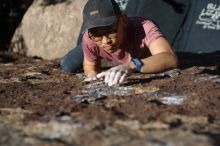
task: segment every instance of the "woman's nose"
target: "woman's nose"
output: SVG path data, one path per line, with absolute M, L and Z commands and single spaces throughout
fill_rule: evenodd
M 108 36 L 104 35 L 103 34 L 102 41 L 103 44 L 108 44 L 111 40 Z

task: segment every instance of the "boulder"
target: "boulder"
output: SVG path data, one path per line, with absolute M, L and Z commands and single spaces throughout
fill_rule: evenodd
M 82 13 L 83 8 L 87 0 L 66 0 L 62 2 L 57 3 L 48 5 L 43 5 L 42 0 L 37 0 L 33 2 L 33 3 L 27 11 L 24 16 L 19 27 L 17 29 L 15 33 L 11 42 L 11 48 L 14 52 L 18 52 L 24 54 L 28 56 L 35 56 L 50 60 L 50 59 L 54 59 L 59 58 L 65 55 L 70 49 L 74 48 L 77 44 L 77 40 L 79 35 L 83 20 Z

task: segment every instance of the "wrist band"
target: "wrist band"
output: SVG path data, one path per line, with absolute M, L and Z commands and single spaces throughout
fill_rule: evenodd
M 132 61 L 135 65 L 136 66 L 135 69 L 136 71 L 141 72 L 141 67 L 142 69 L 143 64 L 140 59 L 135 58 L 133 59 L 132 60 Z

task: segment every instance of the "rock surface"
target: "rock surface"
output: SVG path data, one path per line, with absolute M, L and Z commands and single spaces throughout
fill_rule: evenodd
M 87 0 L 67 0 L 55 4 L 45 5 L 43 0 L 35 0 L 28 10 L 24 16 L 19 28 L 17 29 L 15 34 L 12 40 L 12 48 L 15 52 L 19 52 L 28 56 L 37 56 L 46 59 L 51 59 L 60 58 L 70 50 L 76 46 L 82 23 L 82 10 Z
M 37 58 L 28 58 L 12 53 L 0 52 L 0 146 L 97 146 L 142 146 L 146 145 L 153 146 L 216 146 L 220 145 L 220 70 L 219 66 L 220 52 L 215 54 L 207 55 L 178 54 L 180 61 L 180 67 L 177 69 L 157 74 L 132 74 L 123 84 L 111 87 L 109 87 L 101 81 L 96 82 L 86 83 L 82 82 L 83 75 L 80 71 L 75 74 L 64 73 L 58 66 L 59 60 L 52 60 L 48 61 Z M 105 63 L 104 68 L 111 66 L 111 64 Z

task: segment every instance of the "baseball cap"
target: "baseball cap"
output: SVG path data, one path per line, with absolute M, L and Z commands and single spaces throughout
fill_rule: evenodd
M 83 10 L 83 20 L 82 33 L 83 33 L 89 29 L 92 28 L 97 27 L 108 26 L 112 25 L 117 17 L 122 15 L 122 11 L 120 9 L 118 4 L 113 0 L 88 0 Z

